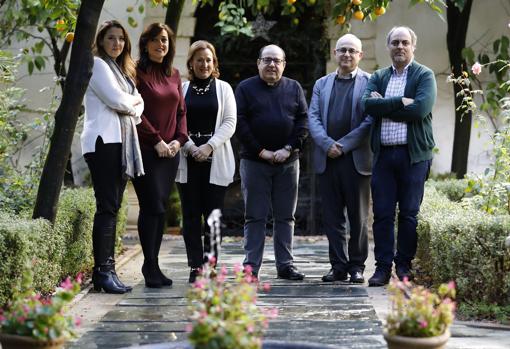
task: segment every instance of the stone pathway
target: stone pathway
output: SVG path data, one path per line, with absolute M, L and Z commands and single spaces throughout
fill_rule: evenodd
M 382 326 L 370 301 L 365 287 L 340 283 L 330 284 L 323 283 L 320 278 L 329 269 L 327 246 L 324 241 L 317 243 L 305 241 L 295 243 L 295 263 L 307 276 L 303 282 L 294 282 L 276 279 L 273 249 L 270 241 L 266 246 L 264 263 L 260 273 L 261 282 L 269 282 L 272 286 L 269 293 L 260 293 L 258 303 L 262 306 L 271 306 L 279 308 L 279 317 L 271 322 L 265 338 L 269 340 L 274 340 L 332 345 L 336 348 L 386 348 L 385 342 L 382 337 Z M 161 258 L 162 269 L 175 280 L 172 288 L 153 289 L 145 288 L 142 282 L 136 285 L 132 293 L 123 295 L 121 299 L 91 330 L 87 332 L 77 341 L 67 346 L 74 349 L 83 348 L 120 348 L 132 346 L 185 340 L 188 335 L 184 332 L 187 311 L 185 294 L 189 287 L 187 280 L 189 270 L 187 266 L 184 246 L 181 240 L 173 240 L 168 243 L 164 243 Z M 220 262 L 229 267 L 243 260 L 243 252 L 240 241 L 224 242 Z

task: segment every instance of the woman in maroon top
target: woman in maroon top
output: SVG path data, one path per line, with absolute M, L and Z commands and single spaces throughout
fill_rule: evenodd
M 138 221 L 138 230 L 144 256 L 142 271 L 147 287 L 153 287 L 170 286 L 173 282 L 161 272 L 158 262 L 158 258 L 165 222 L 165 213 L 172 185 L 175 178 L 179 160 L 179 149 L 188 140 L 186 124 L 185 107 L 181 87 L 181 80 L 178 70 L 172 67 L 175 51 L 174 33 L 168 26 L 158 23 L 153 23 L 147 27 L 140 37 L 139 44 L 140 59 L 137 66 L 137 87 L 144 100 L 144 111 L 142 115 L 142 122 L 137 126 L 145 172 L 145 176 L 136 178 L 133 183 L 139 201 L 140 209 Z

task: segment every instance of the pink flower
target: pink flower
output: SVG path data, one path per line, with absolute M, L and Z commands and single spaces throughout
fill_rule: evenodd
M 271 285 L 270 284 L 266 282 L 267 283 L 263 283 L 262 288 L 263 286 L 263 290 L 266 292 L 269 292 L 271 288 Z
M 244 273 L 247 274 L 252 274 L 253 270 L 253 267 L 250 265 L 245 265 L 244 268 Z
M 453 288 L 454 290 L 456 286 L 454 281 L 450 281 L 448 284 L 448 289 L 452 290 Z
M 424 320 L 423 320 L 419 322 L 419 327 L 423 329 L 426 328 L 427 328 L 428 324 L 428 322 Z
M 482 65 L 478 62 L 476 62 L 472 67 L 472 73 L 476 75 L 479 75 L 481 73 L 482 69 Z
M 242 271 L 242 267 L 240 263 L 236 263 L 234 266 L 234 273 L 236 273 L 236 274 Z
M 77 317 L 75 317 L 74 322 L 75 326 L 80 326 L 81 324 L 81 318 Z
M 206 283 L 204 279 L 200 278 L 199 278 L 195 281 L 194 286 L 194 287 L 200 289 L 204 289 L 205 287 L 205 283 Z
M 191 333 L 193 329 L 193 325 L 191 323 L 187 323 L 189 324 L 186 324 L 185 328 L 185 332 L 187 333 Z
M 22 316 L 20 316 L 16 318 L 17 321 L 22 324 L 23 323 L 25 322 L 26 318 Z
M 83 278 L 83 274 L 81 271 L 76 277 L 75 281 L 80 284 L 82 283 Z
M 60 287 L 61 287 L 66 290 L 72 290 L 73 286 L 73 284 L 70 279 L 70 277 L 68 277 L 61 283 Z
M 0 316 L 0 322 L 4 321 L 6 318 L 5 316 L 1 315 Z
M 209 259 L 209 263 L 211 266 L 215 266 L 217 261 L 216 257 L 214 256 L 210 256 Z
M 228 273 L 227 268 L 224 266 L 222 266 L 220 272 L 221 275 L 227 275 Z
M 247 332 L 249 333 L 253 333 L 254 331 L 254 326 L 251 324 L 250 323 L 247 327 Z

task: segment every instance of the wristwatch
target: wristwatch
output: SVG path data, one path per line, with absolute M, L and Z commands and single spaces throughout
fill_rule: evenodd
M 293 147 L 289 144 L 288 144 L 284 146 L 283 149 L 287 150 L 289 153 L 292 153 Z

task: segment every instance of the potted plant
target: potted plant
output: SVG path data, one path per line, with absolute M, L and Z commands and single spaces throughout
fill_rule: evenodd
M 257 280 L 251 273 L 249 269 L 244 269 L 239 265 L 234 266 L 234 280 L 227 281 L 228 272 L 224 265 L 218 272 L 212 267 L 216 262 L 212 256 L 200 276 L 189 291 L 188 298 L 191 322 L 186 329 L 189 333 L 189 340 L 195 349 L 210 349 L 214 348 L 229 349 L 260 349 L 262 345 L 262 336 L 265 328 L 267 328 L 269 319 L 276 317 L 277 309 L 265 309 L 256 306 L 257 292 L 258 285 Z M 266 283 L 261 286 L 265 291 L 269 290 L 270 286 Z
M 69 277 L 57 288 L 54 294 L 48 297 L 44 297 L 36 293 L 32 285 L 33 275 L 32 270 L 28 269 L 23 274 L 21 282 L 15 289 L 12 300 L 7 303 L 6 307 L 0 310 L 0 341 L 3 349 L 28 349 L 32 348 L 45 349 L 55 349 L 62 348 L 68 338 L 75 336 L 74 329 L 79 323 L 79 319 L 74 319 L 70 316 L 65 316 L 65 307 L 80 290 L 81 274 L 77 277 L 75 281 L 71 281 Z
M 433 292 L 422 286 L 415 286 L 405 278 L 402 282 L 393 278 L 388 287 L 391 300 L 391 309 L 386 319 L 384 337 L 390 349 L 412 348 L 417 349 L 443 349 L 450 336 L 449 327 L 454 320 L 455 306 L 455 283 L 442 284 L 438 287 L 437 292 Z

